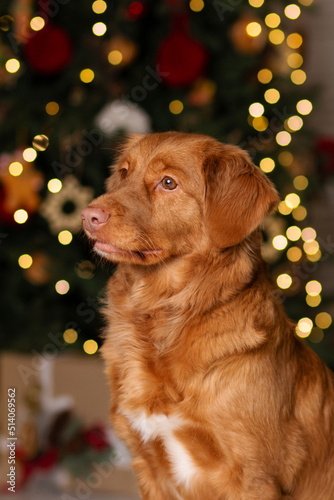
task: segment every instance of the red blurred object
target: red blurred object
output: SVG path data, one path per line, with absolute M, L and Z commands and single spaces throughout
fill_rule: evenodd
M 176 16 L 173 20 L 173 27 L 171 32 L 161 44 L 158 50 L 157 59 L 159 70 L 162 75 L 168 75 L 163 77 L 166 84 L 172 87 L 191 85 L 195 80 L 203 75 L 208 58 L 206 49 L 198 42 L 191 38 L 188 32 L 188 15 L 184 16 Z
M 97 450 L 105 450 L 109 448 L 110 446 L 109 442 L 107 440 L 105 432 L 102 426 L 97 425 L 87 430 L 86 429 L 84 436 L 88 444 L 88 445 Z
M 15 222 L 13 215 L 15 215 L 11 212 L 6 211 L 5 206 L 6 194 L 3 188 L 1 186 L 0 191 L 0 221 L 5 224 L 9 226 L 14 226 L 18 223 Z
M 45 75 L 52 75 L 60 72 L 70 63 L 72 55 L 73 49 L 71 40 L 68 34 L 61 28 L 48 23 L 43 29 L 34 33 L 28 40 L 24 48 L 26 58 L 31 68 L 36 72 Z
M 129 6 L 127 12 L 128 17 L 133 20 L 137 20 L 138 19 L 143 15 L 144 11 L 144 5 L 139 1 L 133 1 Z
M 334 138 L 330 137 L 322 137 L 324 138 L 319 138 L 316 144 L 316 149 L 319 160 L 321 173 L 326 176 L 334 173 Z

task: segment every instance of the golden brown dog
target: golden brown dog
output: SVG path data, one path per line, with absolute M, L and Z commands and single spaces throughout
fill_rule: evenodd
M 315 354 L 294 336 L 294 326 L 276 300 L 260 256 L 260 225 L 264 216 L 276 206 L 278 197 L 270 181 L 250 160 L 247 154 L 235 146 L 225 145 L 205 136 L 170 132 L 133 137 L 126 143 L 107 186 L 107 193 L 93 201 L 83 212 L 83 225 L 98 254 L 120 265 L 108 285 L 105 313 L 108 324 L 103 350 L 112 389 L 112 421 L 119 435 L 131 449 L 143 500 L 276 500 L 286 498 L 297 500 L 334 500 L 334 376 Z

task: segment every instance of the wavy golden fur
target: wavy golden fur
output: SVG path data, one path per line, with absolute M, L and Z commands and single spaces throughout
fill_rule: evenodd
M 200 135 L 170 132 L 131 137 L 121 151 L 114 173 L 108 181 L 106 194 L 93 201 L 83 212 L 84 227 L 98 254 L 119 265 L 108 285 L 105 312 L 107 325 L 103 350 L 112 392 L 112 421 L 115 429 L 131 450 L 142 497 L 146 500 L 205 500 L 209 497 L 218 500 L 334 500 L 334 376 L 315 353 L 295 337 L 293 325 L 276 299 L 260 255 L 261 237 L 259 227 L 264 216 L 275 208 L 278 202 L 277 193 L 268 179 L 250 160 L 245 151 Z

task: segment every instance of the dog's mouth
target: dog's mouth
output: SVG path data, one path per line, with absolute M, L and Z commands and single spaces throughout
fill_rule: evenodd
M 118 255 L 127 258 L 135 257 L 139 258 L 143 260 L 150 256 L 158 256 L 163 253 L 161 249 L 152 249 L 132 250 L 124 249 L 116 246 L 109 243 L 104 242 L 100 240 L 95 240 L 94 245 L 94 251 L 99 254 L 110 258 L 114 255 Z

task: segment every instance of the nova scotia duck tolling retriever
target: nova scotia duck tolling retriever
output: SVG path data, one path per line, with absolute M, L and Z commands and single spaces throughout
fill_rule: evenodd
M 295 336 L 295 325 L 286 315 L 268 278 L 260 253 L 262 219 L 277 207 L 278 197 L 272 184 L 243 150 L 202 135 L 171 132 L 132 136 L 125 141 L 103 195 L 92 201 L 82 214 L 84 229 L 99 256 L 118 265 L 108 284 L 104 310 L 107 326 L 102 350 L 110 382 L 112 403 L 111 418 L 117 433 L 131 451 L 142 498 L 146 500 L 334 500 L 334 375 L 313 351 Z

